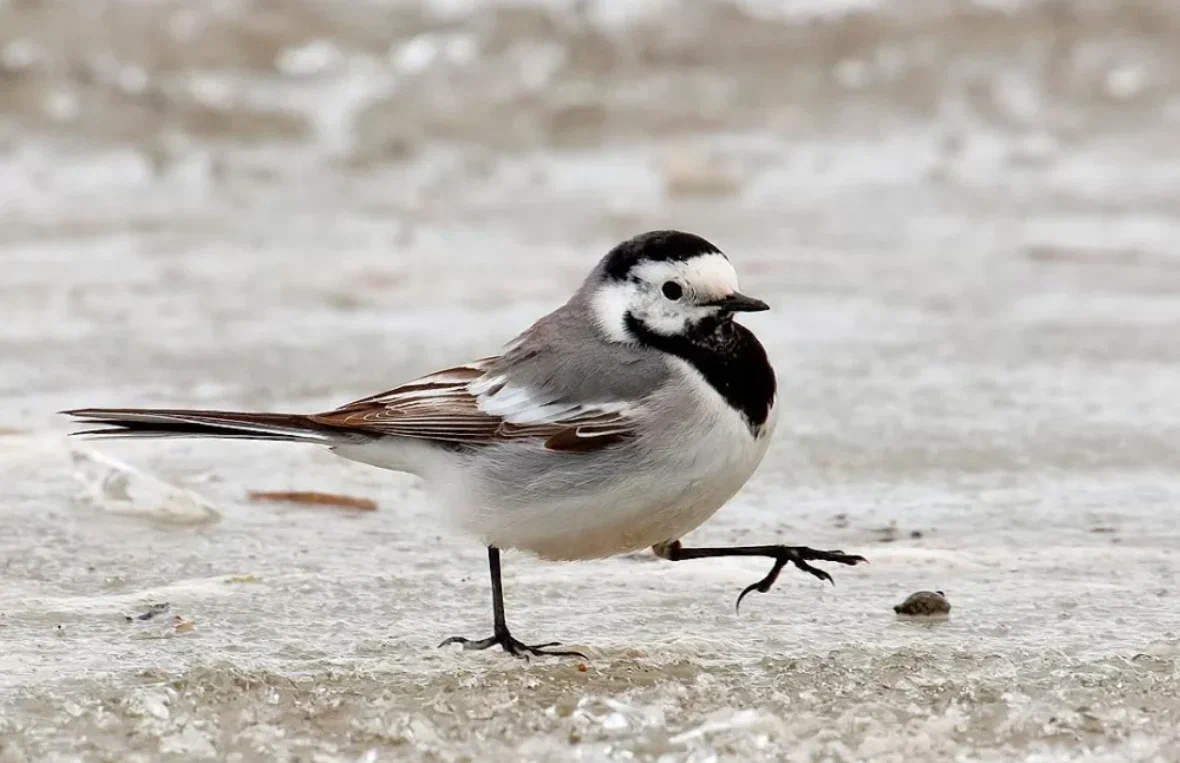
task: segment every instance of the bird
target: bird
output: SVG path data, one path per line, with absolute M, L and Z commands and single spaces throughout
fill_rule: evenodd
M 768 303 L 741 293 L 735 267 L 718 247 L 698 235 L 676 230 L 654 230 L 627 239 L 606 253 L 567 302 L 532 324 L 495 355 L 447 368 L 323 413 L 305 414 L 172 409 L 84 408 L 61 412 L 93 428 L 72 433 L 90 438 L 192 437 L 291 442 L 323 446 L 345 459 L 418 476 L 451 527 L 486 546 L 492 591 L 493 635 L 483 638 L 451 637 L 440 643 L 477 651 L 495 647 L 516 656 L 586 656 L 552 641 L 531 646 L 516 639 L 507 626 L 501 571 L 501 550 L 526 551 L 544 560 L 569 561 L 605 558 L 650 549 L 663 560 L 680 561 L 722 557 L 763 557 L 774 561 L 769 574 L 740 592 L 736 606 L 752 591 L 767 593 L 788 564 L 830 583 L 831 576 L 810 562 L 857 565 L 863 556 L 782 544 L 724 547 L 686 547 L 681 538 L 705 522 L 748 481 L 766 454 L 777 419 L 777 379 L 762 343 L 734 316 L 768 310 Z

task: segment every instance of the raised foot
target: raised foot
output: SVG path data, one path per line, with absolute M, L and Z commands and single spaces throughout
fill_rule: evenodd
M 769 573 L 761 580 L 745 588 L 739 596 L 735 605 L 735 611 L 740 609 L 741 601 L 751 592 L 767 593 L 776 581 L 782 570 L 788 563 L 820 579 L 835 584 L 829 573 L 808 563 L 812 561 L 830 562 L 852 566 L 867 561 L 863 556 L 846 554 L 841 550 L 823 551 L 806 547 L 772 546 L 765 548 L 765 555 L 775 559 L 774 565 Z
M 535 645 L 528 645 L 518 641 L 506 631 L 478 641 L 456 636 L 448 638 L 439 644 L 439 648 L 454 644 L 461 644 L 464 650 L 484 650 L 496 645 L 500 646 L 503 650 L 512 655 L 527 661 L 532 656 L 578 657 L 582 659 L 590 659 L 580 652 L 571 650 L 542 651 L 551 647 L 560 646 L 560 642 L 551 642 Z

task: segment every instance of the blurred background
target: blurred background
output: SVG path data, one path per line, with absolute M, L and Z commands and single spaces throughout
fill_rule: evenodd
M 1180 746 L 1180 531 L 1180 4 L 1158 0 L 0 0 L 0 760 L 869 760 L 1172 760 Z M 567 297 L 610 245 L 641 231 L 668 226 L 700 233 L 731 255 L 746 290 L 775 309 L 748 319 L 779 369 L 782 412 L 775 444 L 751 485 L 696 536 L 701 542 L 800 543 L 866 554 L 870 567 L 835 571 L 837 588 L 790 576 L 735 618 L 731 597 L 765 571 L 753 561 L 668 566 L 645 556 L 566 566 L 507 558 L 508 614 L 519 638 L 561 639 L 593 650 L 590 667 L 434 651 L 448 634 L 482 635 L 489 617 L 482 550 L 445 533 L 411 479 L 340 461 L 315 449 L 237 443 L 67 444 L 56 410 L 95 404 L 321 410 L 489 352 Z M 248 490 L 321 490 L 372 498 L 380 508 L 366 513 L 253 504 Z M 945 589 L 954 607 L 950 620 L 921 626 L 896 620 L 891 607 L 918 588 Z

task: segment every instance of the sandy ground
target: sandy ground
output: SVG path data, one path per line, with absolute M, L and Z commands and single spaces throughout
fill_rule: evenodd
M 208 13 L 181 2 L 0 2 L 0 761 L 357 761 L 405 760 L 1180 761 L 1180 245 L 1180 14 L 1165 3 L 807 3 L 783 17 L 771 5 L 559 4 L 547 8 L 454 3 L 224 3 Z M 441 526 L 413 480 L 297 446 L 198 442 L 73 444 L 55 410 L 84 405 L 181 405 L 299 410 L 325 408 L 495 349 L 569 292 L 614 241 L 655 226 L 688 228 L 719 243 L 772 312 L 749 317 L 780 373 L 782 417 L 769 457 L 744 492 L 692 537 L 700 543 L 797 543 L 864 553 L 870 565 L 836 571 L 834 588 L 788 570 L 774 590 L 732 611 L 736 592 L 766 572 L 762 561 L 665 563 L 646 555 L 562 566 L 506 555 L 508 615 L 518 637 L 576 644 L 591 660 L 517 662 L 500 654 L 435 650 L 447 635 L 484 636 L 491 616 L 483 550 Z M 248 490 L 323 490 L 376 499 L 374 513 L 251 503 Z M 900 621 L 891 607 L 917 589 L 943 589 L 954 606 L 949 620 Z M 116 486 L 110 480 L 105 458 L 136 471 Z

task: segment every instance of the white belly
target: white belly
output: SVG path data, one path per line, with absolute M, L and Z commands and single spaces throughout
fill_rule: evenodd
M 645 442 L 633 450 L 625 446 L 616 450 L 616 458 L 601 458 L 598 469 L 611 470 L 616 479 L 595 480 L 593 489 L 567 492 L 562 498 L 523 502 L 509 507 L 478 507 L 458 518 L 461 524 L 493 545 L 530 551 L 543 558 L 567 560 L 600 558 L 633 551 L 682 537 L 704 523 L 748 481 L 767 451 L 775 423 L 775 408 L 761 431 L 755 436 L 744 419 L 702 381 L 693 393 L 696 398 L 694 415 L 655 435 L 659 443 Z

